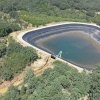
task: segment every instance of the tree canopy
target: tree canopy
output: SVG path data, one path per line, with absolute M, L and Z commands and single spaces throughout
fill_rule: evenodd
M 28 69 L 25 74 L 24 82 L 21 84 L 21 88 L 20 89 L 16 87 L 12 86 L 10 86 L 6 94 L 2 97 L 3 99 L 4 100 L 10 100 L 12 97 L 12 100 L 77 100 L 83 97 L 87 96 L 88 98 L 88 100 L 98 100 L 100 97 L 100 77 L 100 66 L 98 66 L 91 72 L 93 73 L 88 73 L 84 70 L 80 73 L 74 68 L 70 67 L 66 64 L 58 61 L 55 61 L 54 64 L 55 67 L 53 69 L 49 68 L 44 71 L 44 73 L 38 76 L 34 75 L 34 73 L 32 69 Z
M 6 51 L 5 53 L 3 49 L 3 51 L 6 55 L 4 58 L 3 64 L 1 69 L 0 72 L 1 70 L 1 75 L 3 79 L 8 80 L 9 80 L 14 77 L 15 74 L 22 71 L 23 69 L 24 68 L 29 65 L 33 62 L 38 58 L 38 56 L 33 48 L 29 47 L 24 47 L 18 43 L 16 42 L 11 38 L 9 40 L 9 44 L 7 48 L 6 47 Z M 1 53 L 3 56 L 2 52 Z

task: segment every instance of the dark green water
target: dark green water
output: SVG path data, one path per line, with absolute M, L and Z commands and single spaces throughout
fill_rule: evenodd
M 77 32 L 73 33 L 74 32 L 68 33 L 62 35 L 56 36 L 52 36 L 52 37 L 41 40 L 42 41 L 37 44 L 44 46 L 42 47 L 46 48 L 51 51 L 55 54 L 58 54 L 61 50 L 62 52 L 62 58 L 63 58 L 71 62 L 77 64 L 75 65 L 83 66 L 89 68 L 93 68 L 96 64 L 100 62 L 100 44 L 97 44 L 97 42 L 89 36 L 88 35 Z

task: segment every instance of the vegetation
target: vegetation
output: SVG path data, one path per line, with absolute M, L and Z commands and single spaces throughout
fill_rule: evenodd
M 65 21 L 74 21 L 79 22 L 77 21 L 83 22 L 87 22 L 86 18 L 84 14 L 80 12 L 76 12 L 71 10 L 70 11 L 66 10 L 66 14 L 62 15 L 64 16 L 49 16 L 44 14 L 36 13 L 38 12 L 33 13 L 24 11 L 18 12 L 19 16 L 19 18 L 25 21 L 30 23 L 34 26 L 44 25 L 48 23 L 54 22 Z M 75 16 L 72 16 L 72 12 L 73 14 Z M 59 14 L 60 15 L 60 11 Z
M 2 79 L 5 80 L 11 80 L 14 76 L 22 71 L 25 67 L 25 66 L 29 65 L 33 62 L 38 58 L 38 56 L 35 51 L 31 48 L 22 46 L 11 38 L 6 37 L 11 33 L 11 32 L 20 30 L 26 28 L 30 23 L 34 26 L 44 25 L 48 23 L 54 22 L 65 21 L 86 22 L 92 22 L 97 24 L 100 25 L 100 0 L 48 0 L 0 0 L 0 83 Z M 77 69 L 71 68 L 67 65 L 57 61 L 53 64 L 56 66 L 52 69 L 49 68 L 45 70 L 43 74 L 39 76 L 35 76 L 32 70 L 30 69 L 27 71 L 22 85 L 21 88 L 12 86 L 10 86 L 7 92 L 0 100 L 77 100 L 82 97 L 89 95 L 89 100 L 99 100 L 100 98 L 100 85 L 99 87 L 100 81 L 100 64 L 98 64 L 97 68 L 94 69 L 92 73 L 88 74 L 84 71 L 82 73 L 78 73 Z
M 0 53 L 2 57 L 5 53 L 6 54 L 4 58 L 4 60 L 2 66 L 1 68 L 0 66 L 0 70 L 1 76 L 4 80 L 9 80 L 13 78 L 17 73 L 22 71 L 23 69 L 24 68 L 29 65 L 37 59 L 38 57 L 34 49 L 29 47 L 24 47 L 20 45 L 20 44 L 16 42 L 11 38 L 9 38 L 9 44 L 7 48 L 4 46 L 3 47 L 1 46 L 3 48 L 0 48 Z
M 3 22 L 0 22 L 0 37 L 3 37 L 14 31 L 16 31 L 20 30 L 20 26 L 19 28 L 18 24 L 14 23 L 9 23 L 6 21 L 0 20 Z
M 0 57 L 4 56 L 6 52 L 6 45 L 4 43 L 0 43 Z
M 69 9 L 74 8 L 72 9 L 83 10 L 89 10 L 100 11 L 100 6 L 99 2 L 100 4 L 99 0 L 94 1 L 92 0 L 83 0 L 85 1 L 79 0 L 69 0 L 71 1 L 67 0 L 61 0 L 63 1 L 57 0 L 41 0 L 43 1 L 37 0 L 27 0 L 29 1 L 25 0 L 20 0 L 22 1 L 16 0 L 0 0 L 0 10 L 4 12 L 9 13 L 10 11 L 14 11 L 23 10 L 34 12 L 37 11 L 42 13 L 42 12 L 46 13 L 50 12 L 50 10 L 54 11 L 58 9 L 62 10 Z
M 2 31 L 0 31 L 1 35 L 0 36 L 4 36 L 9 34 L 10 32 L 22 29 L 28 27 L 26 26 L 30 23 L 34 26 L 44 25 L 51 22 L 66 21 L 70 21 L 87 22 L 93 22 L 98 24 L 99 26 L 100 24 L 100 20 L 99 22 L 100 16 L 98 13 L 100 10 L 99 0 L 94 1 L 92 0 L 83 0 L 85 1 L 79 0 L 45 0 L 26 0 L 0 0 L 0 9 L 1 13 L 0 15 L 1 19 L 6 20 L 6 24 L 5 24 L 1 27 L 0 25 L 0 27 Z M 9 21 L 10 23 L 14 23 L 13 27 L 17 27 L 17 29 L 13 30 L 11 26 L 10 28 L 11 25 L 8 25 Z M 3 29 L 5 30 L 2 30 Z
M 80 73 L 74 68 L 69 67 L 67 64 L 62 63 L 58 61 L 57 61 L 55 62 L 54 63 L 55 67 L 53 69 L 49 68 L 45 70 L 43 74 L 39 76 L 35 76 L 32 70 L 30 69 L 27 70 L 24 80 L 23 84 L 21 85 L 21 89 L 18 89 L 18 87 L 10 86 L 7 92 L 2 98 L 4 100 L 11 100 L 12 97 L 12 100 L 78 100 L 80 98 L 85 96 L 89 94 L 88 100 L 98 100 L 100 97 L 100 86 L 99 88 L 100 80 L 100 66 L 93 70 L 93 73 L 88 74 L 84 71 L 81 73 Z
M 90 76 L 91 80 L 89 93 L 90 97 L 90 100 L 99 100 L 100 98 L 100 65 L 98 65 L 97 68 L 95 68 Z

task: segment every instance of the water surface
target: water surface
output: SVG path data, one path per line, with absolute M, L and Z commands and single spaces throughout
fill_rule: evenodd
M 78 32 L 67 32 L 62 34 L 50 36 L 51 37 L 47 37 L 37 41 L 37 45 L 42 47 L 49 51 L 53 52 L 56 56 L 61 50 L 62 52 L 62 58 L 77 65 L 82 67 L 86 67 L 87 69 L 91 69 L 97 65 L 100 61 L 100 44 L 93 39 L 90 35 L 86 34 L 82 33 L 84 32 L 80 32 L 76 31 Z

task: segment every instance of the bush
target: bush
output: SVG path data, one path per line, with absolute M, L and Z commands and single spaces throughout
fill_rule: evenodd
M 2 43 L 2 45 L 0 42 L 0 57 L 1 57 L 6 54 L 6 45 Z
M 15 74 L 22 71 L 26 66 L 31 64 L 33 62 L 38 58 L 38 56 L 33 48 L 28 47 L 24 47 L 10 38 L 9 44 L 6 52 L 6 57 L 4 59 L 3 65 L 1 73 L 2 74 L 2 78 L 6 80 L 10 80 Z
M 20 28 L 18 24 L 14 23 L 10 23 L 3 21 L 5 22 L 0 23 L 0 37 L 2 37 L 6 36 L 10 33 L 14 31 L 16 31 L 20 30 Z

